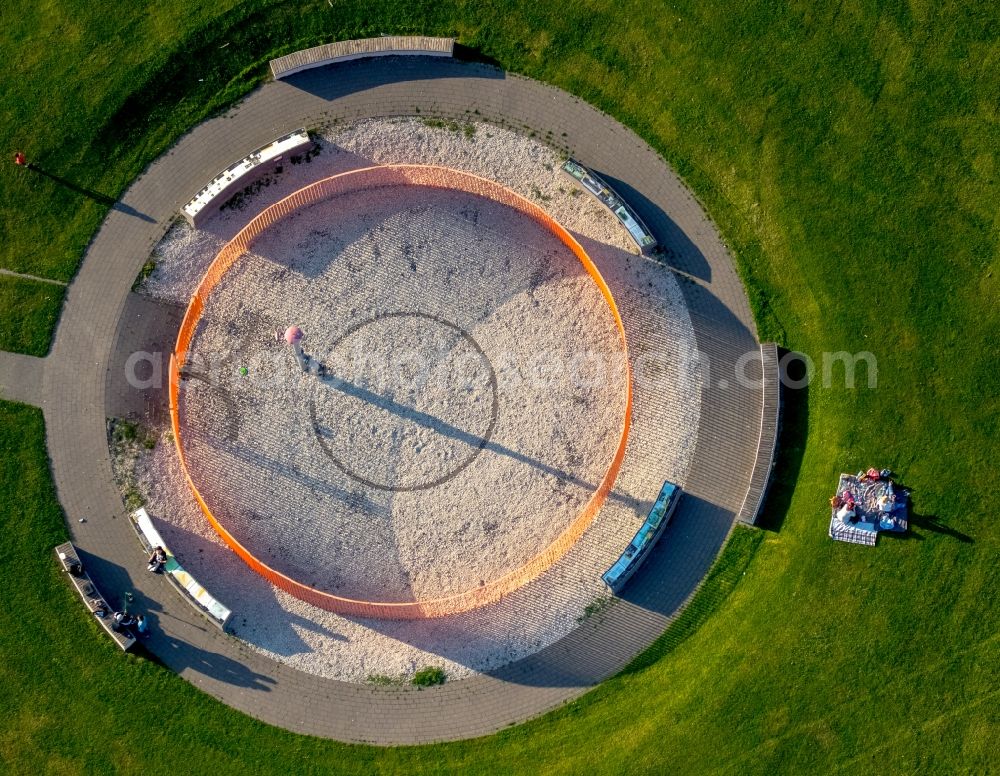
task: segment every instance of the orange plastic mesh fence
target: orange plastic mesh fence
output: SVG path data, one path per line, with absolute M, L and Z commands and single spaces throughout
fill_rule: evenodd
M 596 516 L 612 488 L 624 457 L 632 410 L 631 372 L 624 328 L 615 300 L 597 268 L 578 242 L 538 205 L 494 182 L 471 174 L 442 167 L 418 165 L 391 165 L 354 170 L 317 181 L 269 207 L 249 222 L 216 256 L 193 295 L 183 320 L 169 368 L 169 403 L 175 443 L 184 476 L 202 511 L 218 535 L 249 567 L 281 589 L 320 608 L 348 616 L 401 619 L 414 619 L 452 615 L 492 603 L 531 581 L 553 565 L 578 541 Z M 626 398 L 620 438 L 615 454 L 599 485 L 572 523 L 547 547 L 522 566 L 473 590 L 441 598 L 398 602 L 374 602 L 338 597 L 303 584 L 262 563 L 218 522 L 201 495 L 188 469 L 183 449 L 180 418 L 180 377 L 206 301 L 218 282 L 264 230 L 300 208 L 347 192 L 404 185 L 459 190 L 503 204 L 527 215 L 556 235 L 576 256 L 600 290 L 615 320 L 626 365 Z

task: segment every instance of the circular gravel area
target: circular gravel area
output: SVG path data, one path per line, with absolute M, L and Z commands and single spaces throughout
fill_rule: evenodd
M 182 438 L 191 476 L 216 518 L 254 556 L 280 572 L 317 589 L 347 598 L 383 602 L 442 598 L 482 586 L 523 566 L 562 534 L 598 487 L 619 443 L 626 391 L 624 358 L 615 323 L 603 297 L 575 256 L 549 231 L 511 208 L 469 194 L 417 186 L 398 186 L 346 194 L 301 210 L 266 231 L 212 290 L 192 346 L 181 402 Z M 293 323 L 305 331 L 304 348 L 324 373 L 303 372 L 289 346 L 274 335 Z

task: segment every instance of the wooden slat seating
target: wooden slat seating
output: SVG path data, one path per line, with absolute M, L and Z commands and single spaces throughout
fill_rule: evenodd
M 415 36 L 380 36 L 382 37 L 339 41 L 299 51 L 269 61 L 273 77 L 277 80 L 308 69 L 344 61 L 366 57 L 398 55 L 453 56 L 454 39 L 450 38 Z
M 761 421 L 758 445 L 748 490 L 738 516 L 739 521 L 754 525 L 759 517 L 773 469 L 777 447 L 780 424 L 781 400 L 781 381 L 777 345 L 773 343 L 764 343 L 760 345 L 761 357 L 763 393 Z
M 150 555 L 155 547 L 160 546 L 168 556 L 162 571 L 168 580 L 188 603 L 215 625 L 224 631 L 232 615 L 232 611 L 208 593 L 177 561 L 154 526 L 150 517 L 144 508 L 139 508 L 130 515 L 130 522 L 145 552 Z
M 70 541 L 55 547 L 55 554 L 68 578 L 89 611 L 119 647 L 124 651 L 130 650 L 136 639 L 128 632 L 116 630 L 112 627 L 112 617 L 113 609 L 100 593 L 84 568 L 74 545 Z M 98 617 L 95 613 L 102 610 L 106 613 L 103 617 Z M 75 567 L 81 569 L 80 573 L 75 574 L 70 570 Z

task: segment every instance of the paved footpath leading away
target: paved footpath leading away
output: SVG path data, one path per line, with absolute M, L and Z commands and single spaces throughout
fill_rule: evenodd
M 45 359 L 0 350 L 0 398 L 39 406 L 43 406 L 43 375 L 46 362 Z
M 425 742 L 482 735 L 536 715 L 574 697 L 617 670 L 657 636 L 696 587 L 726 539 L 747 489 L 760 423 L 760 392 L 739 387 L 734 379 L 736 359 L 758 347 L 745 293 L 716 230 L 668 167 L 631 131 L 565 92 L 482 65 L 418 57 L 356 61 L 302 73 L 284 82 L 267 83 L 230 112 L 197 127 L 137 180 L 103 224 L 70 288 L 52 352 L 45 360 L 0 355 L 0 386 L 6 396 L 44 406 L 54 478 L 73 536 L 96 582 L 114 601 L 123 590 L 134 590 L 137 607 L 150 612 L 155 627 L 149 648 L 179 675 L 231 706 L 273 724 L 308 734 L 384 744 Z M 351 685 L 304 674 L 261 656 L 209 625 L 160 578 L 148 575 L 113 481 L 105 429 L 106 403 L 124 378 L 108 370 L 122 359 L 112 352 L 134 277 L 180 207 L 218 171 L 285 132 L 338 119 L 415 114 L 464 118 L 474 116 L 538 132 L 601 173 L 632 203 L 668 250 L 669 264 L 680 273 L 700 349 L 710 358 L 710 380 L 705 386 L 697 446 L 683 504 L 664 539 L 626 592 L 626 598 L 551 647 L 488 676 L 471 678 L 424 691 Z

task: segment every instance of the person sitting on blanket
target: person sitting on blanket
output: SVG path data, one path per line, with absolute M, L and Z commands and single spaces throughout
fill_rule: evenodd
M 156 546 L 153 550 L 148 560 L 148 570 L 154 573 L 158 572 L 166 562 L 166 554 L 164 550 L 161 546 Z

